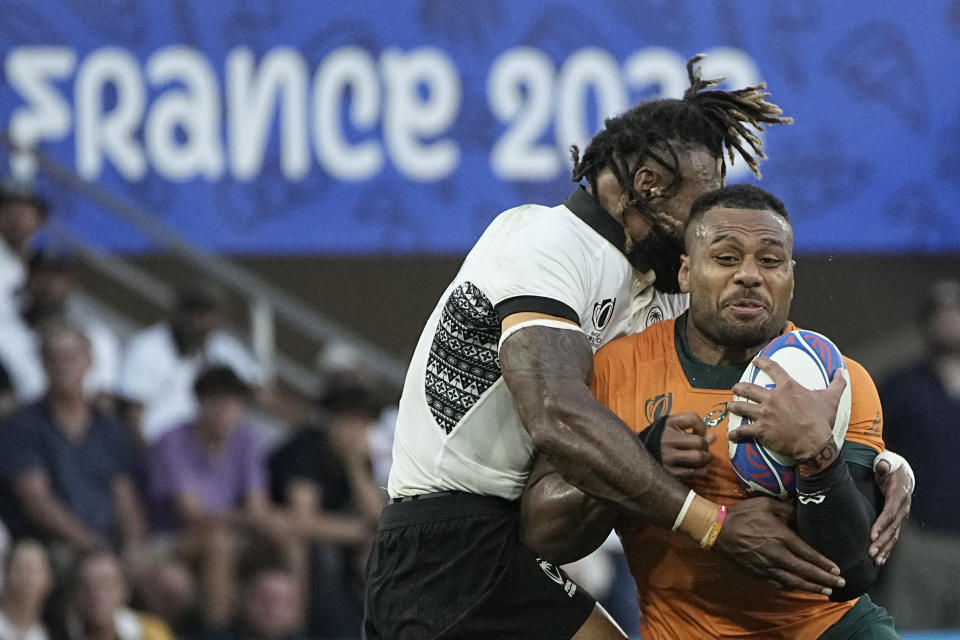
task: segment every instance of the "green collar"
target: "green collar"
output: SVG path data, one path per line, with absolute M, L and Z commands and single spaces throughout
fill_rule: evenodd
M 687 326 L 688 312 L 684 312 L 675 322 L 675 345 L 679 361 L 686 377 L 693 388 L 702 389 L 731 389 L 740 379 L 749 362 L 731 365 L 709 365 L 696 358 L 692 353 L 689 347 L 687 332 Z

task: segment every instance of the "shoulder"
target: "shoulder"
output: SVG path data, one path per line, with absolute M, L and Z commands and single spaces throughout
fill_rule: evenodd
M 676 318 L 671 318 L 653 324 L 639 332 L 617 338 L 608 343 L 599 349 L 596 355 L 598 359 L 602 358 L 613 360 L 642 357 L 644 353 L 654 350 L 662 350 L 666 344 L 672 347 Z
M 44 401 L 40 400 L 35 402 L 22 406 L 5 418 L 0 426 L 0 433 L 26 431 L 31 432 L 35 431 L 39 428 L 43 428 L 53 425 Z

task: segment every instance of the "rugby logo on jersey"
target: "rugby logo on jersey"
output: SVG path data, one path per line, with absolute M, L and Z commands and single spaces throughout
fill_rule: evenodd
M 672 392 L 665 394 L 659 394 L 653 397 L 649 398 L 645 401 L 644 410 L 645 417 L 648 423 L 651 424 L 660 418 L 669 415 L 672 408 Z
M 616 302 L 616 298 L 611 298 L 600 301 L 594 304 L 592 318 L 594 326 L 597 331 L 603 331 L 608 325 L 612 318 Z
M 727 416 L 728 414 L 727 402 L 720 402 L 713 407 L 702 419 L 703 422 L 707 428 L 713 428 L 720 424 Z
M 649 327 L 654 324 L 663 320 L 664 318 L 664 312 L 660 306 L 654 305 L 656 306 L 651 307 L 648 313 L 646 321 L 646 327 Z

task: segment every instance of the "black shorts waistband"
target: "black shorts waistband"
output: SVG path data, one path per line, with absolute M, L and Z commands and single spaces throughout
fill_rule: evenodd
M 491 496 L 451 491 L 432 494 L 425 494 L 416 499 L 391 503 L 385 507 L 381 514 L 378 529 L 382 530 L 415 524 L 472 516 L 480 516 L 485 515 L 507 517 L 516 517 L 519 511 L 519 502 Z

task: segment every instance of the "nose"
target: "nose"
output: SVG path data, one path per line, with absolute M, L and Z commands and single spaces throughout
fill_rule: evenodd
M 740 264 L 735 276 L 735 282 L 740 285 L 746 288 L 754 288 L 760 286 L 763 280 L 761 271 L 758 263 L 753 257 L 747 256 Z

